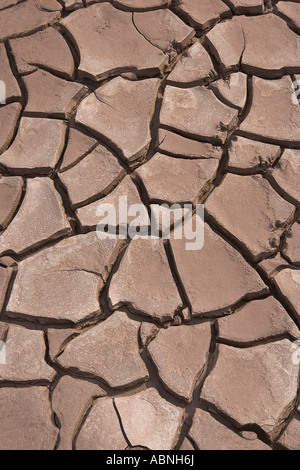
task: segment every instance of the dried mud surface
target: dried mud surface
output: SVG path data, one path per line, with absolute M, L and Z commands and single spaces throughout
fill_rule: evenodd
M 299 1 L 227 0 L 2 0 L 0 7 L 0 78 L 5 85 L 5 101 L 0 106 L 0 411 L 1 434 L 0 449 L 80 449 L 121 450 L 135 448 L 158 450 L 229 449 L 244 450 L 300 449 L 299 353 L 300 301 L 300 109 L 296 82 L 300 77 L 300 5 Z M 205 241 L 201 251 L 186 251 L 182 240 L 99 240 L 96 234 L 97 208 L 101 202 L 115 204 L 123 194 L 130 204 L 144 203 L 149 215 L 153 203 L 205 204 Z

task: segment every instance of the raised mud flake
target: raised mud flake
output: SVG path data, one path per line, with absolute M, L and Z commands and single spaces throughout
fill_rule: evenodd
M 125 450 L 128 444 L 121 429 L 119 419 L 115 409 L 113 399 L 109 398 L 99 398 L 94 403 L 81 429 L 76 441 L 76 450 Z
M 97 140 L 87 135 L 76 129 L 71 127 L 69 131 L 68 140 L 67 146 L 63 156 L 63 160 L 60 167 L 60 172 L 65 171 L 74 166 L 83 157 L 92 151 L 96 146 L 98 144 Z
M 176 50 L 180 50 L 187 46 L 192 38 L 195 34 L 195 31 L 184 23 L 171 11 L 166 9 L 156 11 L 143 13 L 133 13 L 133 22 L 140 33 L 151 43 L 163 51 L 172 55 L 176 55 Z
M 149 344 L 152 339 L 154 339 L 159 330 L 159 329 L 154 323 L 146 322 L 142 322 L 140 328 L 139 333 L 140 341 L 143 347 L 143 348 Z
M 246 136 L 259 136 L 264 140 L 274 143 L 278 143 L 299 145 L 300 141 L 300 130 L 298 125 L 300 118 L 300 105 L 292 100 L 293 93 L 294 91 L 290 77 L 286 76 L 276 80 L 266 80 L 256 77 L 253 78 L 253 99 L 251 108 L 249 113 L 238 129 Z
M 53 170 L 59 159 L 64 145 L 66 127 L 63 121 L 59 120 L 40 118 L 34 118 L 22 117 L 20 121 L 20 125 L 15 138 L 11 146 L 0 157 L 0 164 L 11 170 L 19 174 L 25 173 L 40 174 L 47 174 Z
M 196 87 L 185 89 L 178 88 L 171 86 L 167 86 L 165 90 L 160 116 L 160 124 L 170 129 L 174 129 L 186 135 L 198 138 L 201 137 L 218 144 L 225 142 L 228 132 L 236 126 L 238 118 L 238 111 L 225 105 L 215 97 L 214 93 L 205 87 Z
M 83 6 L 82 0 L 62 0 L 62 2 L 67 12 L 73 11 L 80 8 L 83 8 L 84 4 Z
M 191 429 L 190 428 L 189 435 L 200 450 L 271 450 L 270 447 L 265 444 L 261 441 L 257 439 L 256 435 L 254 434 L 253 439 L 247 439 L 233 431 L 231 428 L 227 427 L 219 421 L 214 418 L 211 414 L 200 409 L 196 409 Z
M 128 174 L 118 185 L 113 191 L 106 196 L 92 203 L 80 208 L 76 212 L 79 220 L 83 228 L 89 227 L 90 228 L 96 228 L 98 224 L 100 224 L 102 220 L 103 214 L 99 215 L 98 210 L 99 207 L 105 204 L 109 204 L 114 207 L 116 215 L 116 220 L 114 221 L 113 228 L 120 226 L 122 230 L 127 229 L 127 225 L 132 222 L 135 216 L 128 216 L 127 221 L 122 219 L 122 215 L 120 212 L 121 197 L 125 203 L 125 197 L 127 202 L 127 208 L 136 204 L 142 205 L 142 202 L 138 190 Z M 147 227 L 151 224 L 147 215 Z
M 300 316 L 300 271 L 291 269 L 284 269 L 278 273 L 274 278 L 276 284 L 283 295 L 292 306 L 295 310 L 299 318 Z
M 300 450 L 300 415 L 295 413 L 292 419 L 283 433 L 280 437 L 277 442 L 278 443 L 286 449 L 291 450 Z
M 227 415 L 241 426 L 255 423 L 265 431 L 273 439 L 280 427 L 291 411 L 296 401 L 299 366 L 292 363 L 292 344 L 289 340 L 285 339 L 272 343 L 241 349 L 221 344 L 219 346 L 219 354 L 216 365 L 204 384 L 200 397 Z
M 76 114 L 76 122 L 83 125 L 98 135 L 102 136 L 110 142 L 117 146 L 122 155 L 126 160 L 131 161 L 135 160 L 145 154 L 151 141 L 150 125 L 155 107 L 158 89 L 160 83 L 159 79 L 151 79 L 140 81 L 130 81 L 119 77 L 112 80 L 96 90 L 95 93 L 84 99 L 80 104 Z
M 5 97 L 2 96 L 2 92 L 0 95 L 0 102 L 4 98 L 6 100 L 20 98 L 21 96 L 21 91 L 17 81 L 11 69 L 10 63 L 7 54 L 6 49 L 4 44 L 0 44 L 0 68 L 1 72 L 0 77 L 2 82 L 4 82 L 5 88 Z
M 201 379 L 208 356 L 211 336 L 210 329 L 210 323 L 206 322 L 205 324 L 172 326 L 167 329 L 160 329 L 158 333 L 148 347 L 149 354 L 157 369 L 160 378 L 168 390 L 186 401 L 191 401 L 195 384 Z
M 0 381 L 10 381 L 14 382 L 31 381 L 45 381 L 50 382 L 53 378 L 56 372 L 44 360 L 46 349 L 43 332 L 38 330 L 30 330 L 21 326 L 9 325 L 5 337 L 6 359 L 5 364 L 1 364 L 0 373 Z M 0 326 L 0 332 L 2 327 L 7 325 L 2 323 Z
M 241 62 L 242 71 L 255 74 L 267 78 L 275 78 L 290 73 L 299 73 L 300 69 L 299 63 L 300 57 L 300 38 L 294 32 L 290 30 L 285 21 L 272 13 L 254 17 L 240 16 L 234 17 L 231 21 L 218 24 L 207 35 L 211 50 L 224 70 L 237 70 Z
M 291 263 L 296 265 L 300 265 L 300 223 L 295 223 L 292 227 L 289 233 L 286 235 L 282 251 L 284 255 Z
M 115 312 L 112 316 L 73 339 L 68 343 L 63 352 L 57 359 L 58 363 L 64 368 L 80 371 L 82 374 L 86 373 L 103 380 L 112 388 L 122 388 L 135 385 L 148 379 L 149 377 L 147 369 L 139 354 L 138 337 L 139 323 L 129 319 L 125 313 L 121 312 Z
M 27 89 L 28 99 L 25 109 L 25 113 L 45 114 L 53 117 L 64 118 L 69 117 L 74 111 L 77 105 L 86 93 L 88 89 L 84 85 L 74 82 L 67 81 L 57 77 L 43 70 L 38 70 L 23 78 Z
M 6 150 L 10 143 L 14 135 L 16 125 L 22 110 L 22 105 L 19 103 L 12 103 L 7 105 L 0 108 L 0 124 L 1 128 L 0 145 L 0 154 Z
M 192 306 L 192 311 L 194 316 L 204 316 L 207 314 L 215 315 L 219 312 L 228 308 L 245 297 L 250 297 L 261 292 L 265 291 L 266 287 L 256 272 L 235 249 L 214 232 L 205 223 L 204 234 L 204 244 L 202 249 L 194 251 L 186 250 L 186 240 L 172 240 L 171 243 L 177 268 L 187 294 Z
M 19 73 L 21 74 L 35 71 L 40 66 L 45 68 L 62 74 L 68 77 L 72 77 L 74 73 L 74 62 L 72 54 L 67 43 L 59 32 L 55 29 L 50 27 L 45 30 L 36 33 L 27 37 L 10 40 L 10 44 L 16 63 Z
M 60 436 L 58 448 L 60 450 L 72 450 L 73 439 L 76 431 L 82 420 L 84 415 L 88 408 L 92 403 L 93 399 L 97 397 L 102 397 L 106 395 L 106 392 L 99 386 L 93 383 L 68 376 L 63 376 L 59 381 L 54 389 L 52 396 L 52 408 L 59 420 L 60 424 Z
M 218 320 L 219 338 L 238 343 L 248 343 L 282 335 L 289 334 L 296 338 L 300 338 L 300 332 L 296 325 L 282 306 L 274 297 L 269 297 L 265 299 L 253 301 L 246 304 L 238 311 L 231 315 Z
M 113 4 L 117 6 L 121 5 L 122 6 L 134 9 L 136 11 L 141 10 L 145 10 L 151 8 L 156 8 L 168 6 L 170 2 L 170 0 L 113 0 Z
M 294 91 L 290 77 L 284 77 L 278 80 L 264 80 L 255 76 L 253 79 L 253 97 L 251 109 L 245 120 L 241 124 L 239 129 L 247 136 L 260 136 L 265 140 L 275 143 L 292 144 L 299 144 L 300 140 L 300 132 L 298 123 L 300 118 L 300 106 L 291 99 Z
M 191 25 L 201 29 L 206 29 L 210 28 L 214 24 L 222 19 L 231 17 L 231 12 L 225 3 L 220 0 L 203 0 L 199 1 L 191 0 L 176 0 L 176 4 L 179 12 L 185 16 L 191 24 Z
M 79 205 L 89 201 L 92 197 L 109 192 L 112 188 L 126 173 L 114 155 L 108 149 L 99 144 L 95 149 L 72 168 L 60 174 L 60 178 L 67 190 L 73 207 L 77 207 Z
M 61 23 L 68 31 L 77 45 L 80 55 L 79 72 L 83 75 L 98 80 L 110 77 L 115 75 L 122 71 L 129 71 L 140 72 L 152 75 L 158 72 L 168 62 L 168 56 L 153 45 L 138 32 L 132 21 L 132 13 L 119 10 L 107 3 L 92 5 L 87 9 L 77 11 L 70 14 L 67 18 L 63 19 Z
M 249 176 L 243 176 L 228 174 L 220 185 L 210 196 L 206 204 L 206 208 L 208 212 L 225 230 L 229 232 L 244 246 L 248 249 L 257 261 L 265 255 L 274 253 L 279 246 L 280 242 L 280 238 L 288 221 L 291 220 L 295 210 L 294 206 L 289 203 L 280 197 L 266 180 L 261 175 Z
M 227 0 L 227 2 L 226 2 L 231 9 L 236 13 L 241 14 L 259 14 L 263 12 L 264 4 L 264 0 Z
M 159 200 L 166 201 L 170 203 L 190 202 L 194 202 L 201 191 L 212 181 L 216 174 L 220 162 L 216 159 L 196 159 L 190 160 L 170 157 L 157 152 L 152 159 L 136 171 L 144 183 L 150 200 Z
M 158 142 L 158 147 L 161 152 L 169 154 L 183 158 L 201 158 L 205 159 L 212 158 L 220 159 L 222 155 L 222 148 L 214 146 L 211 144 L 205 142 L 201 142 L 190 139 L 165 129 L 159 129 Z
M 227 22 L 218 23 L 211 31 L 209 31 L 206 37 L 210 51 L 213 54 L 223 70 L 230 71 L 236 71 L 239 69 L 239 65 L 242 54 L 245 47 L 245 38 L 242 27 L 240 23 L 240 19 L 234 18 Z
M 26 1 L 6 9 L 1 12 L 0 25 L 0 41 L 25 35 L 36 31 L 47 25 L 51 25 L 57 22 L 61 16 L 62 5 L 58 1 L 54 0 L 28 0 Z
M 20 254 L 30 249 L 37 247 L 46 242 L 54 240 L 60 236 L 70 234 L 71 228 L 65 213 L 61 199 L 55 188 L 52 180 L 48 178 L 35 178 L 27 180 L 27 184 L 26 193 L 18 212 L 12 221 L 6 229 L 0 236 L 0 253 L 8 252 L 12 252 Z
M 237 109 L 241 112 L 246 104 L 247 96 L 247 75 L 240 72 L 230 74 L 228 78 L 215 81 L 210 86 L 215 93 L 217 97 L 219 96 L 227 104 L 232 106 Z
M 131 242 L 125 253 L 118 270 L 113 276 L 111 282 L 108 293 L 110 304 L 114 309 L 122 305 L 126 305 L 141 314 L 155 318 L 161 321 L 170 320 L 182 304 L 176 285 L 173 279 L 166 254 L 164 248 L 162 240 L 148 240 L 138 239 Z
M 235 136 L 231 141 L 229 148 L 229 158 L 228 167 L 229 171 L 236 170 L 250 170 L 254 171 L 267 168 L 272 165 L 280 155 L 281 150 L 279 146 L 248 139 L 240 136 Z
M 8 256 L 1 256 L 0 261 L 1 266 L 7 268 L 11 268 L 15 266 L 17 266 L 17 261 L 15 261 L 12 257 Z
M 11 220 L 17 208 L 21 198 L 23 189 L 23 178 L 15 176 L 17 177 L 0 177 L 0 229 L 6 228 Z
M 57 356 L 61 353 L 65 345 L 71 337 L 74 337 L 79 334 L 79 331 L 73 328 L 48 328 L 47 331 L 48 350 L 50 359 L 55 362 Z
M 217 75 L 210 57 L 206 50 L 200 42 L 195 42 L 188 50 L 184 52 L 181 58 L 175 66 L 171 73 L 168 76 L 167 81 L 171 84 L 189 84 L 193 83 L 200 84 L 197 82 L 205 81 L 209 82 Z
M 300 203 L 300 190 L 299 186 L 300 170 L 300 150 L 285 149 L 280 159 L 274 167 L 268 172 L 275 181 L 279 188 L 285 192 L 289 196 L 299 203 Z
M 261 268 L 266 275 L 271 278 L 275 276 L 279 270 L 280 271 L 283 267 L 291 267 L 286 259 L 282 257 L 281 253 L 277 253 L 274 257 L 264 259 L 258 264 L 259 268 Z
M 157 390 L 153 388 L 149 388 L 134 395 L 121 397 L 116 397 L 115 401 L 125 433 L 132 446 L 141 446 L 146 447 L 151 450 L 173 450 L 178 440 L 183 420 L 184 410 L 168 402 L 160 396 Z
M 51 417 L 52 412 L 49 399 L 49 392 L 48 387 L 36 386 L 22 388 L 6 387 L 0 388 L 0 409 L 2 432 L 2 436 L 0 446 L 0 450 L 53 450 L 57 438 L 58 430 L 53 423 Z
M 300 15 L 300 5 L 294 2 L 290 1 L 281 1 L 276 4 L 277 11 L 282 15 L 289 25 L 300 30 L 300 23 L 299 19 Z
M 119 240 L 99 240 L 95 232 L 87 234 L 75 236 L 62 241 L 20 262 L 17 274 L 8 305 L 6 315 L 13 317 L 35 319 L 42 322 L 48 321 L 57 322 L 68 322 L 75 323 L 99 313 L 99 294 L 111 268 L 119 252 Z

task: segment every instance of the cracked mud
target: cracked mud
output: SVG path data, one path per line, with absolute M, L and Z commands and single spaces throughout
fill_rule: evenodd
M 295 84 L 300 78 L 300 5 L 298 1 L 223 0 L 2 0 L 0 7 L 0 79 L 5 85 L 5 101 L 0 104 L 0 449 L 76 449 L 121 450 L 136 448 L 156 450 L 228 449 L 243 450 L 300 449 L 299 345 L 300 333 L 300 100 Z M 116 204 L 120 196 L 127 196 L 129 204 L 144 204 L 148 213 L 153 203 L 205 204 L 205 244 L 200 251 L 187 251 L 183 240 L 100 240 L 96 233 L 98 203 Z

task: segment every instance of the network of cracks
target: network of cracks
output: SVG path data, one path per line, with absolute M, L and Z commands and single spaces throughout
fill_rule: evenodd
M 295 1 L 231 0 L 2 0 L 0 8 L 0 73 L 2 101 L 0 108 L 0 415 L 2 449 L 84 449 L 117 450 L 137 448 L 156 450 L 230 449 L 243 450 L 300 449 L 299 351 L 300 301 L 300 3 Z M 97 206 L 103 203 L 117 206 L 120 196 L 126 196 L 129 204 L 144 204 L 150 217 L 152 204 L 205 205 L 204 245 L 201 250 L 187 251 L 184 239 L 99 239 L 96 230 L 98 222 Z

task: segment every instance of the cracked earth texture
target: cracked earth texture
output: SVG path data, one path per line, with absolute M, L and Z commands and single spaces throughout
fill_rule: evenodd
M 89 449 L 110 450 L 137 449 L 166 450 L 245 449 L 249 450 L 300 449 L 299 363 L 296 342 L 300 336 L 300 110 L 292 83 L 300 79 L 300 1 L 242 0 L 0 0 L 0 79 L 6 84 L 6 102 L 0 106 L 0 339 L 7 355 L 0 365 L 0 449 Z M 116 203 L 120 195 L 126 195 L 130 204 L 143 203 L 149 209 L 153 202 L 205 204 L 205 241 L 202 250 L 186 252 L 183 240 L 99 240 L 95 230 L 98 222 L 96 211 L 99 202 Z

